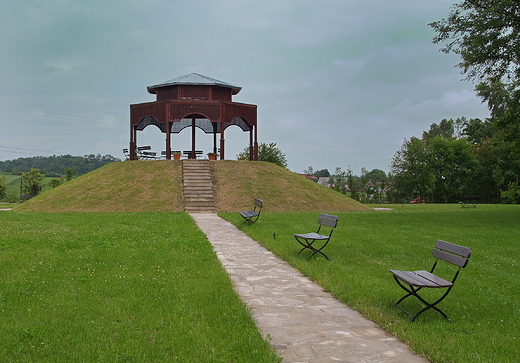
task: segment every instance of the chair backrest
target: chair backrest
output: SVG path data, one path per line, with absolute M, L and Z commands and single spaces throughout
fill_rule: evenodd
M 438 240 L 432 253 L 433 257 L 448 262 L 461 268 L 465 268 L 472 253 L 472 249 L 462 246 L 461 246 L 444 241 Z
M 337 216 L 325 214 L 320 214 L 318 218 L 318 224 L 321 225 L 327 226 L 333 228 L 334 228 L 337 226 L 338 218 Z
M 261 210 L 263 206 L 263 202 L 259 198 L 255 198 L 254 201 L 254 206 L 255 204 L 254 210 L 257 211 L 259 213 Z M 258 211 L 257 210 L 257 208 L 259 208 Z

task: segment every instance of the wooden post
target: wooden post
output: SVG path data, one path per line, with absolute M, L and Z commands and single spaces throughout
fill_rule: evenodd
M 171 160 L 171 122 L 168 120 L 166 123 L 166 158 L 167 160 Z
M 220 148 L 220 160 L 224 160 L 225 144 L 224 132 L 224 128 L 221 122 L 221 131 Z
M 194 116 L 192 116 L 192 147 L 191 154 L 189 158 L 196 159 L 196 158 L 195 149 L 196 151 L 195 144 L 195 137 L 196 125 L 195 127 L 196 120 Z

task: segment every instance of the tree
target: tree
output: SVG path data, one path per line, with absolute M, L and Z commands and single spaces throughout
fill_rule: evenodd
M 38 195 L 41 191 L 43 187 L 43 177 L 38 169 L 31 168 L 30 172 L 22 173 L 22 194 L 30 195 L 34 196 Z
M 391 171 L 393 178 L 393 185 L 396 190 L 396 195 L 398 199 L 405 200 L 411 200 L 418 197 L 423 201 L 427 193 L 431 193 L 434 187 L 435 177 L 430 165 L 430 156 L 428 151 L 426 141 L 411 136 L 410 140 L 405 140 L 400 150 L 392 157 Z
M 330 171 L 329 173 L 328 169 L 322 169 L 317 171 L 313 173 L 313 175 L 319 178 L 320 177 L 330 177 Z
M 329 182 L 331 184 L 331 188 L 336 191 L 341 192 L 339 193 L 346 194 L 347 192 L 347 188 L 348 176 L 347 172 L 341 170 L 341 167 L 336 167 L 335 174 L 330 177 Z
M 433 40 L 434 43 L 446 43 L 441 50 L 447 53 L 452 52 L 459 55 L 462 60 L 458 65 L 467 78 L 481 81 L 490 78 L 499 80 L 504 79 L 514 83 L 520 80 L 520 23 L 519 19 L 520 7 L 518 0 L 465 0 L 453 6 L 448 17 L 439 21 L 429 24 L 437 33 Z
M 0 199 L 5 198 L 6 194 L 7 186 L 5 182 L 6 181 L 5 177 L 1 176 L 0 177 Z
M 276 147 L 277 143 L 270 143 L 268 144 L 264 143 L 260 143 L 258 153 L 258 160 L 261 161 L 271 162 L 276 164 L 284 168 L 287 168 L 287 162 L 285 154 L 278 148 Z M 246 147 L 242 152 L 237 155 L 237 159 L 244 158 L 249 159 L 249 147 Z
M 68 181 L 72 180 L 77 174 L 74 170 L 75 169 L 70 168 L 66 168 L 65 171 L 65 180 Z

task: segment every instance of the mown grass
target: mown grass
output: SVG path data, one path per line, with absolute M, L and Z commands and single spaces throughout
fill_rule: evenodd
M 156 161 L 128 161 L 112 163 L 46 192 L 16 207 L 16 211 L 57 212 L 75 211 L 80 212 L 119 212 L 164 211 L 176 212 L 184 210 L 182 183 L 182 161 L 168 160 Z M 240 211 L 251 207 L 254 198 L 259 197 L 264 201 L 267 211 L 286 211 L 317 210 L 327 207 L 333 210 L 367 210 L 366 206 L 330 189 L 320 185 L 278 166 L 274 163 L 223 160 L 211 162 L 216 206 L 219 211 Z
M 180 161 L 162 160 L 158 161 L 131 161 L 111 163 L 39 195 L 16 207 L 20 211 L 55 212 L 148 212 L 161 211 L 178 212 L 184 210 L 182 192 L 182 166 Z
M 253 198 L 257 197 L 263 200 L 265 210 L 273 212 L 292 211 L 311 211 L 326 208 L 330 210 L 367 210 L 366 206 L 344 195 L 276 165 L 268 162 L 256 162 L 223 160 L 211 163 L 214 180 L 214 186 L 217 209 L 221 211 L 240 211 L 252 208 Z
M 270 346 L 260 335 L 247 309 L 232 289 L 232 284 L 206 238 L 186 213 L 38 213 L 0 212 L 0 331 L 0 361 L 7 362 L 275 362 L 279 360 Z
M 298 255 L 299 247 L 292 234 L 312 231 L 316 225 L 318 212 L 284 213 L 264 213 L 256 224 L 248 226 L 236 212 L 219 214 L 224 218 L 232 222 L 255 239 L 310 277 L 331 293 L 411 346 L 415 351 L 436 363 L 475 362 L 517 362 L 520 355 L 520 308 L 519 259 L 520 205 L 480 205 L 476 208 L 464 208 L 453 205 L 392 205 L 393 211 L 337 212 L 339 225 L 325 251 L 331 260 L 317 257 L 307 260 L 307 252 Z M 452 320 L 451 324 L 431 310 L 421 315 L 414 323 L 393 304 L 404 294 L 392 278 L 389 269 L 428 269 L 432 263 L 431 251 L 437 238 L 470 247 L 474 252 L 467 267 L 462 272 L 453 290 L 440 306 Z M 423 306 L 410 299 L 406 307 L 417 311 Z

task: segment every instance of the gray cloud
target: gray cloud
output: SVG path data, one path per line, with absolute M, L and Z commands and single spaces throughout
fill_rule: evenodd
M 311 165 L 315 168 L 351 167 L 358 175 L 361 167 L 387 170 L 392 156 L 407 137 L 421 134 L 432 122 L 464 116 L 485 118 L 489 113 L 474 95 L 472 83 L 464 82 L 456 66 L 458 58 L 440 53 L 438 46 L 431 44 L 433 33 L 427 24 L 446 16 L 452 1 L 387 0 L 355 1 L 336 0 L 312 1 L 307 0 L 225 1 L 194 0 L 100 1 L 77 2 L 69 0 L 29 1 L 7 0 L 0 10 L 0 72 L 2 81 L 0 85 L 0 160 L 59 152 L 77 155 L 100 153 L 122 157 L 121 151 L 129 142 L 129 104 L 153 101 L 145 87 L 185 74 L 196 72 L 244 87 L 234 100 L 258 105 L 260 142 L 275 142 L 286 153 L 290 170 L 301 171 Z M 247 145 L 248 137 L 239 130 L 227 132 L 227 158 L 232 158 Z M 138 140 L 163 150 L 164 137 L 159 131 L 148 128 L 138 135 Z M 173 142 L 188 147 L 190 136 L 187 131 L 173 137 Z M 198 135 L 200 148 L 210 150 L 212 143 L 203 134 Z

